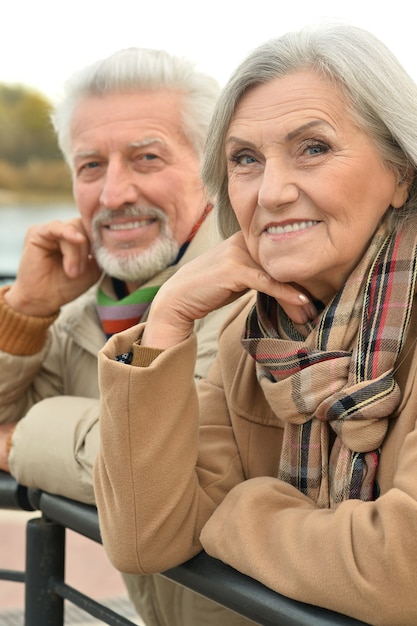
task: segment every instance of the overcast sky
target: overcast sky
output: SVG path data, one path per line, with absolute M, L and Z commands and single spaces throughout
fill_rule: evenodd
M 390 47 L 413 77 L 417 81 L 416 27 L 411 14 L 413 3 L 408 0 L 399 0 L 384 4 L 369 0 L 263 0 L 1 0 L 0 27 L 0 83 L 21 84 L 34 88 L 52 99 L 59 96 L 64 81 L 75 70 L 118 49 L 133 46 L 162 48 L 195 61 L 199 68 L 214 75 L 222 86 L 234 68 L 254 47 L 266 40 L 318 18 L 339 18 L 372 31 Z

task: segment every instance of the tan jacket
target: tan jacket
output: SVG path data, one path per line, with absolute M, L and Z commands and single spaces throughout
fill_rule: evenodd
M 410 334 L 398 364 L 397 379 L 404 396 L 383 445 L 378 475 L 381 495 L 375 502 L 345 501 L 334 510 L 320 509 L 307 497 L 276 478 L 284 427 L 278 417 L 280 400 L 272 384 L 267 398 L 257 383 L 253 359 L 243 350 L 240 340 L 253 294 L 241 300 L 219 337 L 219 354 L 206 380 L 200 381 L 198 399 L 193 381 L 193 368 L 196 352 L 195 336 L 159 354 L 147 367 L 126 366 L 114 361 L 115 354 L 129 348 L 139 331 L 122 333 L 109 341 L 98 356 L 102 399 L 101 431 L 102 445 L 95 470 L 96 494 L 104 544 L 113 564 L 120 570 L 143 573 L 162 571 L 186 560 L 204 548 L 207 552 L 290 598 L 331 609 L 378 626 L 414 626 L 417 622 L 417 381 L 417 314 L 413 314 Z M 135 359 L 140 359 L 143 349 L 135 346 Z

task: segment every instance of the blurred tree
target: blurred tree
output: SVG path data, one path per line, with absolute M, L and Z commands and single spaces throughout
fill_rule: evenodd
M 62 160 L 49 117 L 51 106 L 47 99 L 40 94 L 20 86 L 14 86 L 0 85 L 0 158 L 16 165 L 24 165 L 34 157 L 47 160 Z
M 57 192 L 67 194 L 71 194 L 71 178 L 69 170 L 61 155 L 50 119 L 51 103 L 41 94 L 25 87 L 0 84 L 0 188 L 16 191 L 44 191 L 48 193 Z

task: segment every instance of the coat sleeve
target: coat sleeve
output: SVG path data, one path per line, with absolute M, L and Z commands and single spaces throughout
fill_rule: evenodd
M 0 291 L 0 422 L 15 422 L 23 416 L 31 405 L 40 399 L 37 389 L 32 384 L 40 372 L 50 346 L 51 340 L 49 329 L 58 316 L 56 315 L 46 318 L 39 318 L 22 315 L 12 310 L 5 301 L 3 296 L 8 287 L 3 287 Z
M 414 495 L 396 486 L 375 502 L 345 501 L 335 510 L 317 509 L 313 503 L 293 487 L 274 478 L 258 477 L 244 482 L 231 490 L 204 527 L 201 537 L 202 545 L 208 553 L 284 595 L 297 600 L 337 611 L 376 626 L 415 625 L 417 612 L 415 556 L 417 552 L 416 527 L 415 522 L 417 511 Z
M 162 571 L 183 562 L 201 550 L 200 531 L 216 506 L 233 485 L 242 480 L 242 468 L 225 403 L 223 391 L 212 375 L 215 365 L 210 372 L 213 393 L 210 399 L 214 422 L 204 439 L 208 446 L 202 444 L 199 431 L 199 404 L 194 377 L 196 350 L 195 334 L 181 344 L 163 352 L 147 367 L 128 366 L 113 359 L 120 351 L 121 334 L 110 339 L 99 355 L 99 374 L 101 405 L 100 419 L 101 445 L 95 468 L 95 488 L 103 542 L 110 559 L 115 567 L 124 572 L 145 574 Z M 208 456 L 201 465 L 198 453 L 203 448 Z M 217 448 L 214 432 L 221 433 L 221 446 Z
M 98 418 L 99 414 L 99 403 L 97 399 L 66 396 L 58 396 L 37 402 L 18 424 L 13 435 L 11 452 L 9 458 L 10 471 L 19 483 L 32 488 L 38 488 L 50 493 L 65 496 L 89 504 L 95 504 L 92 474 L 93 463 L 97 453 L 99 442 Z
M 20 356 L 12 355 L 0 350 L 0 423 L 16 422 L 25 415 L 30 406 L 40 399 L 38 395 L 38 390 L 31 385 L 42 367 L 42 363 L 47 352 L 47 344 L 41 351 L 33 355 L 27 356 Z

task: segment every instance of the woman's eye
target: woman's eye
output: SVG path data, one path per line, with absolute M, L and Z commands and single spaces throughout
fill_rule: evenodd
M 315 141 L 315 142 L 308 143 L 305 149 L 306 152 L 311 155 L 318 155 L 323 154 L 329 151 L 331 147 L 327 144 L 323 142 L 319 142 Z
M 231 155 L 230 160 L 234 163 L 245 166 L 245 165 L 249 165 L 256 162 L 256 159 L 251 155 L 244 153 L 236 153 L 238 154 Z

